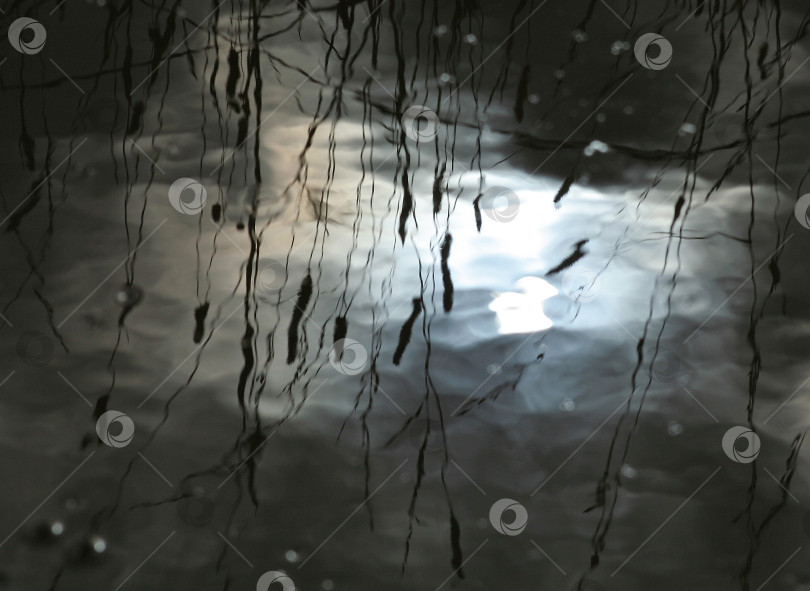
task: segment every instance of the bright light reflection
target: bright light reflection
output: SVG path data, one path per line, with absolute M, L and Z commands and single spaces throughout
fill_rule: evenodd
M 499 334 L 516 334 L 537 332 L 546 330 L 553 325 L 552 321 L 544 314 L 542 302 L 558 294 L 558 290 L 542 278 L 530 276 L 521 278 L 516 283 L 516 287 L 523 293 L 513 292 L 498 293 L 489 305 L 489 309 L 496 314 L 499 325 Z

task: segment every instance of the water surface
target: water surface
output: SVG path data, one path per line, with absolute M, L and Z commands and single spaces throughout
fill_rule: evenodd
M 3 6 L 6 27 L 27 16 L 47 31 L 44 47 L 30 25 L 0 58 L 3 133 L 2 226 L 0 442 L 5 501 L 0 523 L 0 582 L 8 589 L 283 589 L 261 575 L 278 570 L 297 589 L 414 589 L 743 590 L 810 589 L 806 392 L 809 307 L 805 292 L 810 234 L 793 210 L 806 188 L 808 9 L 802 2 L 563 0 L 505 2 L 141 2 L 62 2 L 12 1 Z M 659 45 L 635 55 L 640 38 Z

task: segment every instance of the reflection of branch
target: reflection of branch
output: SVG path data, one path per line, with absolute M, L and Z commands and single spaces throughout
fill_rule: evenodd
M 416 438 L 416 482 L 409 498 L 403 567 L 404 571 L 419 521 L 417 503 L 429 478 L 432 445 L 439 440 L 440 477 L 447 505 L 450 557 L 455 576 L 464 577 L 461 532 L 445 477 L 450 460 L 440 394 L 431 371 L 433 355 L 431 332 L 439 289 L 445 314 L 454 308 L 454 287 L 450 269 L 451 217 L 465 187 L 451 198 L 448 178 L 464 157 L 478 175 L 478 195 L 473 202 L 479 219 L 486 152 L 492 141 L 511 144 L 530 158 L 560 161 L 554 173 L 564 180 L 553 201 L 561 205 L 585 166 L 582 152 L 598 130 L 587 117 L 565 140 L 535 137 L 522 122 L 532 113 L 530 89 L 541 79 L 529 33 L 520 27 L 545 3 L 519 0 L 511 15 L 510 35 L 488 55 L 483 51 L 491 26 L 475 2 L 409 4 L 400 0 L 346 1 L 315 7 L 302 0 L 278 8 L 258 1 L 236 6 L 226 17 L 236 33 L 227 36 L 214 24 L 179 17 L 179 4 L 149 7 L 150 59 L 137 61 L 129 32 L 142 17 L 140 4 L 126 2 L 110 10 L 97 71 L 73 77 L 94 82 L 76 121 L 86 120 L 101 85 L 111 80 L 127 94 L 126 104 L 115 105 L 115 121 L 125 120 L 123 136 L 132 141 L 148 129 L 153 145 L 162 136 L 166 102 L 178 82 L 173 74 L 157 92 L 158 69 L 184 59 L 200 89 L 203 142 L 219 131 L 220 165 L 212 170 L 221 195 L 211 212 L 219 226 L 212 238 L 198 226 L 195 245 L 197 281 L 193 315 L 194 369 L 163 405 L 163 418 L 148 437 L 147 446 L 162 432 L 176 401 L 184 403 L 225 305 L 244 289 L 238 340 L 230 344 L 242 360 L 234 393 L 241 413 L 240 431 L 212 464 L 183 478 L 184 488 L 207 476 L 230 474 L 223 483 L 236 490 L 231 520 L 243 499 L 258 505 L 255 477 L 271 436 L 318 393 L 331 329 L 332 345 L 366 328 L 371 335 L 369 367 L 358 377 L 354 406 L 340 429 L 358 415 L 365 473 L 364 502 L 373 529 L 371 469 L 376 431 L 386 426 L 371 414 L 382 390 L 381 363 L 391 352 L 390 334 L 396 262 L 408 236 L 420 268 L 413 276 L 412 311 L 400 328 L 392 359 L 396 367 L 424 351 L 424 387 L 418 404 L 384 445 L 390 446 L 405 434 Z M 790 51 L 806 31 L 784 44 L 779 36 L 779 10 L 765 5 L 714 3 L 692 14 L 705 20 L 714 53 L 698 96 L 684 117 L 695 131 L 691 140 L 676 138 L 668 148 L 610 143 L 611 152 L 644 165 L 660 165 L 655 178 L 637 199 L 638 209 L 668 172 L 681 167 L 687 170 L 664 237 L 666 251 L 636 351 L 628 404 L 613 435 L 591 509 L 602 509 L 592 538 L 591 572 L 598 567 L 621 491 L 620 467 L 628 456 L 652 378 L 641 379 L 640 372 L 655 362 L 672 316 L 672 297 L 681 269 L 681 247 L 689 241 L 724 236 L 747 246 L 753 261 L 755 219 L 751 168 L 756 124 L 771 96 L 780 98 Z M 695 234 L 686 227 L 694 210 L 698 157 L 721 153 L 728 158 L 706 201 L 747 164 L 752 210 L 746 239 L 718 232 Z M 117 151 L 121 133 L 108 133 L 116 180 L 125 187 L 123 228 L 133 260 L 126 267 L 128 287 L 135 280 L 135 252 L 143 240 L 144 221 L 154 210 L 150 197 L 156 171 L 146 174 Z M 293 175 L 279 195 L 274 194 L 275 170 L 260 142 L 270 115 L 295 103 L 309 120 Z M 741 40 L 745 61 L 745 89 L 733 98 L 743 100 L 744 134 L 732 139 L 706 138 L 717 110 L 722 68 Z M 336 286 L 327 288 L 330 231 L 343 221 L 333 199 L 333 187 L 341 187 L 338 171 L 354 166 L 357 145 L 361 145 L 349 249 Z M 279 224 L 261 208 L 273 199 L 296 210 L 276 301 L 258 287 L 264 244 L 271 243 Z M 229 296 L 215 301 L 219 234 L 235 218 L 250 242 Z M 10 226 L 24 250 L 36 294 L 50 319 L 50 306 L 41 271 L 53 229 L 41 237 L 42 251 L 34 254 L 17 232 L 47 197 L 50 225 L 54 219 L 50 183 L 12 218 Z M 766 303 L 779 284 L 779 258 L 770 261 L 770 293 L 752 304 L 747 337 L 752 353 L 747 412 L 753 414 L 761 365 L 756 331 Z M 417 101 L 438 106 L 441 134 L 418 146 L 402 131 L 402 111 Z M 271 44 L 310 38 L 320 32 L 325 76 L 317 76 L 275 52 Z M 629 77 L 626 63 L 618 59 L 576 96 L 603 106 Z M 516 364 L 507 379 L 458 408 L 460 417 L 517 389 L 534 361 Z M 266 108 L 266 62 L 278 76 L 291 70 L 305 78 L 285 100 Z M 392 69 L 378 76 L 391 100 L 373 101 L 370 79 L 358 82 L 352 75 L 354 63 L 376 69 L 380 60 Z M 548 101 L 541 102 L 544 120 L 564 112 L 571 105 L 560 76 Z M 115 384 L 115 363 L 129 308 L 120 313 L 118 338 L 108 362 L 112 383 L 97 402 L 96 414 L 110 404 Z M 379 172 L 387 161 L 375 164 L 374 138 L 386 136 L 397 158 L 386 180 Z M 427 263 L 413 236 L 432 205 L 432 230 Z M 267 423 L 259 411 L 263 396 L 275 396 L 285 405 L 280 417 Z M 23 164 L 33 172 L 37 164 L 35 144 L 24 127 L 20 139 Z M 292 254 L 299 245 L 309 250 L 304 277 L 290 282 Z M 754 65 L 747 57 L 760 31 L 746 28 L 747 15 L 764 26 L 766 40 Z M 781 504 L 754 530 L 742 579 L 747 579 L 763 530 Z M 587 236 L 549 274 L 562 272 L 584 257 Z M 581 45 L 566 38 L 561 71 L 581 59 Z M 797 438 L 780 484 L 788 491 L 803 438 Z M 315 217 L 313 239 L 296 240 L 297 223 L 311 212 Z M 362 107 L 361 140 L 342 140 L 343 122 L 354 124 Z M 594 27 L 596 0 L 591 0 L 575 27 L 583 32 Z M 660 326 L 652 321 L 657 292 L 667 295 L 666 315 Z M 93 518 L 108 519 L 118 507 L 131 464 L 120 480 L 116 501 Z M 774 170 L 778 172 L 781 124 L 807 115 L 803 112 L 783 116 L 780 109 Z M 663 27 L 681 14 L 684 2 L 662 8 Z M 273 382 L 275 366 L 286 362 L 292 375 L 282 386 Z M 639 3 L 631 0 L 617 10 L 634 25 Z M 516 122 L 500 117 L 481 117 L 498 101 Z M 4 88 L 47 89 L 65 83 L 61 79 Z M 203 27 L 209 38 L 195 50 L 189 47 L 189 37 Z M 425 213 L 421 193 L 430 181 L 433 191 Z M 144 82 L 133 87 L 133 73 L 152 69 Z M 773 73 L 777 65 L 779 86 L 766 97 Z M 420 318 L 422 331 L 417 352 L 411 344 Z M 200 173 L 211 146 L 203 143 L 199 155 Z M 357 307 L 371 315 L 369 323 L 355 321 Z M 753 474 L 747 511 L 752 507 L 757 479 Z M 391 252 L 381 263 L 375 258 L 390 242 Z M 142 101 L 128 98 L 146 84 Z M 373 304 L 352 306 L 366 294 Z M 190 494 L 184 490 L 169 501 L 186 500 Z M 213 0 L 215 20 L 223 4 Z M 43 172 L 47 172 L 52 153 L 50 145 Z M 311 177 L 323 174 L 321 187 Z
M 422 311 L 422 302 L 420 298 L 413 298 L 412 303 L 413 308 L 411 313 L 404 323 L 399 334 L 399 340 L 393 358 L 394 365 L 399 365 L 406 348 L 410 341 L 413 325 Z

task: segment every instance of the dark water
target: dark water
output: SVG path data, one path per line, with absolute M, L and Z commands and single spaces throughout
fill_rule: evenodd
M 810 590 L 810 499 L 806 448 L 809 329 L 807 209 L 810 13 L 802 0 L 614 0 L 286 2 L 5 1 L 1 18 L 8 32 L 0 60 L 2 91 L 2 305 L 0 587 L 17 590 L 153 589 L 364 590 L 516 589 L 641 590 Z

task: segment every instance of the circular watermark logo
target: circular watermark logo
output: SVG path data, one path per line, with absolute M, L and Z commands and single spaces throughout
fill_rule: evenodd
M 216 506 L 214 496 L 202 486 L 193 486 L 185 485 L 183 495 L 176 505 L 177 514 L 182 522 L 189 526 L 197 528 L 203 527 L 209 524 L 213 520 L 216 510 Z
M 357 375 L 363 371 L 368 361 L 368 353 L 364 346 L 352 339 L 348 338 L 344 338 L 335 342 L 329 352 L 329 360 L 333 367 L 339 372 L 345 375 Z
M 257 278 L 257 287 L 263 293 L 268 295 L 276 293 L 283 288 L 287 271 L 285 265 L 278 261 L 271 260 L 260 263 Z
M 168 198 L 173 208 L 179 212 L 188 215 L 195 215 L 201 213 L 206 202 L 207 194 L 205 187 L 198 181 L 194 179 L 184 177 L 177 180 L 169 187 Z M 187 200 L 183 200 L 183 195 L 186 191 L 190 191 L 192 195 L 191 199 Z
M 33 55 L 39 53 L 44 48 L 47 35 L 45 27 L 40 23 L 34 19 L 27 17 L 20 17 L 12 22 L 8 30 L 8 39 L 13 48 L 20 53 L 28 55 Z
M 750 463 L 754 461 L 759 454 L 761 444 L 758 435 L 748 427 L 742 426 L 735 426 L 727 430 L 722 440 L 722 447 L 726 455 L 732 460 L 739 463 Z M 743 449 L 738 449 L 740 444 L 744 444 Z
M 664 37 L 656 33 L 647 33 L 638 38 L 634 46 L 634 53 L 637 60 L 644 68 L 652 70 L 662 70 L 668 66 L 672 58 L 673 50 L 671 43 Z M 652 58 L 649 54 L 649 49 L 655 46 L 658 50 L 658 55 Z
M 503 535 L 512 536 L 516 536 L 523 532 L 527 525 L 528 519 L 528 513 L 524 506 L 512 499 L 504 498 L 495 502 L 490 509 L 489 516 L 490 522 L 494 529 Z M 513 516 L 512 520 L 508 522 L 504 520 L 504 516 L 507 512 L 511 512 Z
M 520 208 L 520 200 L 517 194 L 505 187 L 499 186 L 488 188 L 483 194 L 479 202 L 480 209 L 489 217 L 495 221 L 500 222 L 508 222 L 513 220 L 517 215 Z
M 680 358 L 675 352 L 667 350 L 661 350 L 656 355 L 652 365 L 652 372 L 654 377 L 660 382 L 669 383 L 676 381 L 682 381 L 684 366 Z
M 119 411 L 111 410 L 102 414 L 98 419 L 96 425 L 96 431 L 99 438 L 105 445 L 115 448 L 122 448 L 127 446 L 133 440 L 135 427 L 133 422 L 130 417 Z
M 586 303 L 592 301 L 597 297 L 600 286 L 600 281 L 598 276 L 595 272 L 588 270 L 572 270 L 567 271 L 564 275 L 562 283 L 563 291 L 571 300 Z
M 258 591 L 271 591 L 271 586 L 275 583 L 281 584 L 280 590 L 277 586 L 272 591 L 295 591 L 296 587 L 292 579 L 283 572 L 279 571 L 268 571 L 261 576 L 257 582 L 256 589 Z
M 16 351 L 18 356 L 27 364 L 33 367 L 39 368 L 44 367 L 49 363 L 53 355 L 55 349 L 53 340 L 43 333 L 36 331 L 27 331 L 19 337 L 16 346 Z
M 441 423 L 431 419 L 420 419 L 412 422 L 408 429 L 408 438 L 412 446 L 418 451 L 423 448 L 428 453 L 436 453 L 441 451 L 445 448 L 445 443 Z
M 794 208 L 794 214 L 800 225 L 807 229 L 810 229 L 810 216 L 808 216 L 808 210 L 810 210 L 810 192 L 800 197 Z
M 402 115 L 401 122 L 404 131 L 407 137 L 413 141 L 420 142 L 424 142 L 432 140 L 438 134 L 439 124 L 439 117 L 434 111 L 427 107 L 420 105 L 415 105 L 408 108 Z

